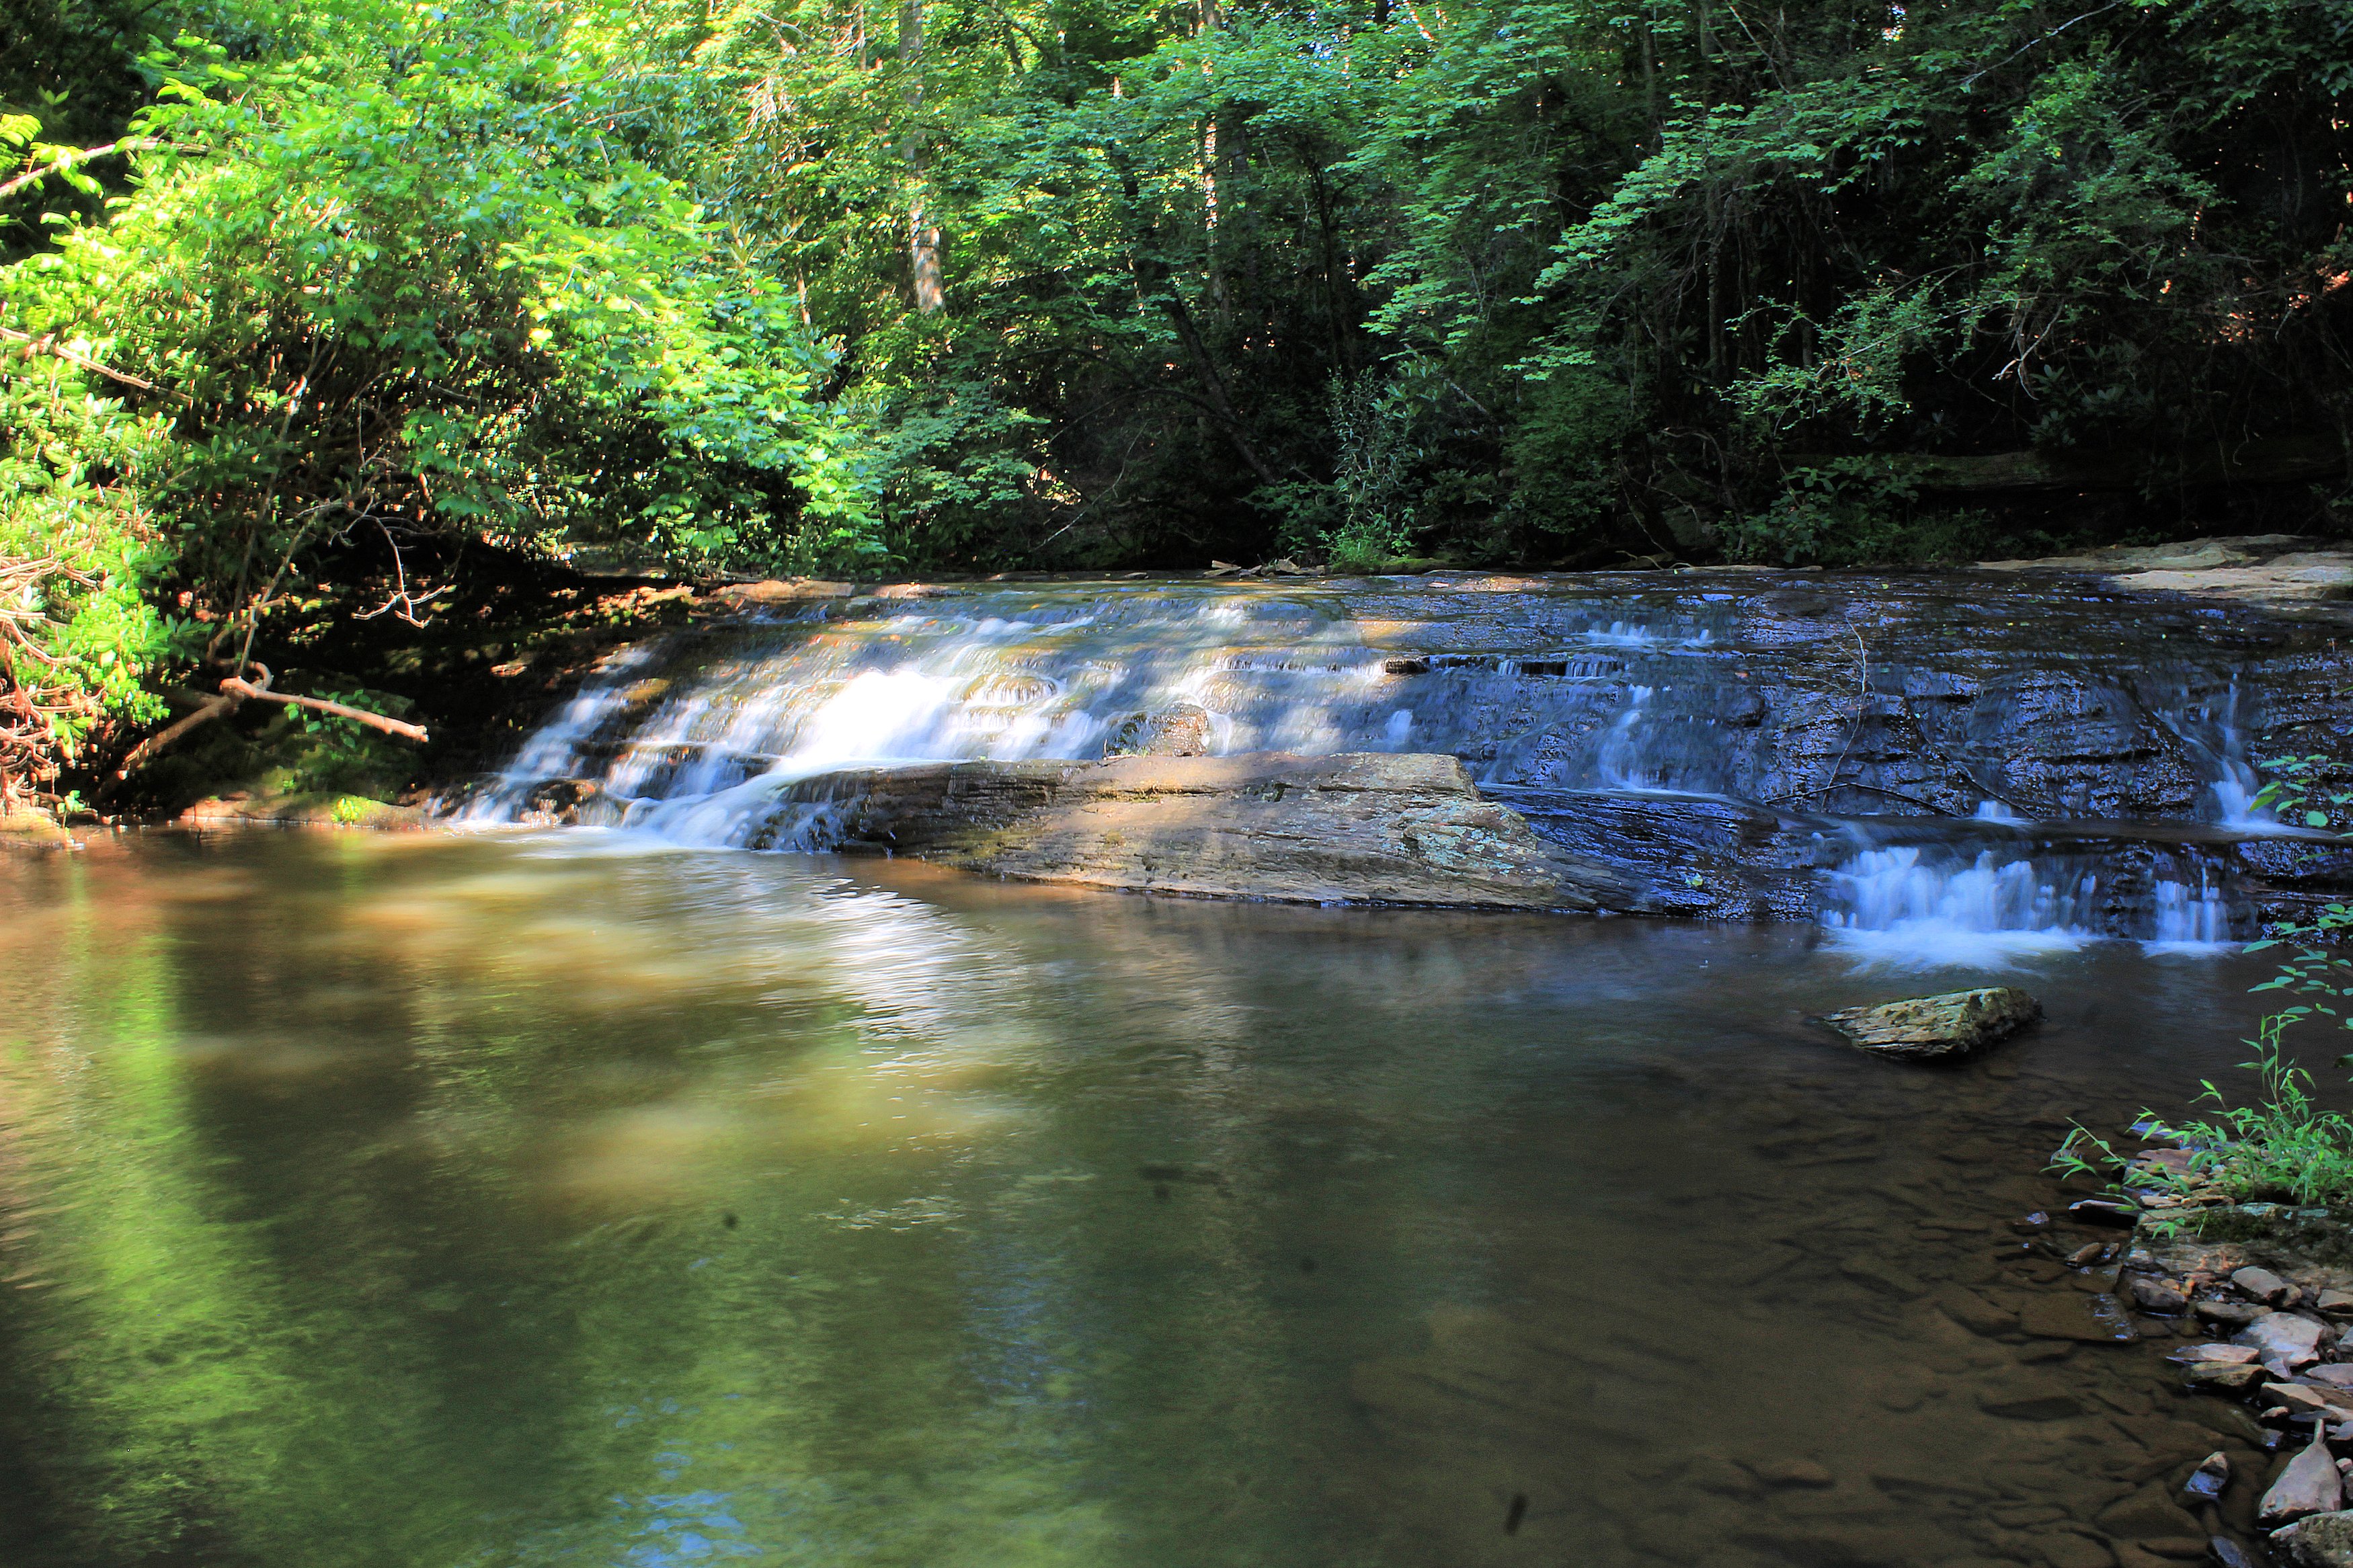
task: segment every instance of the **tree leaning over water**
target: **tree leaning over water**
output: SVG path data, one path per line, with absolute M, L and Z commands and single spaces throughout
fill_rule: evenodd
M 2353 0 L 1728 4 L 1724 0 L 1261 5 L 815 1 L 781 7 L 237 3 L 135 13 L 79 0 L 18 0 L 0 73 L 18 166 L 0 196 L 7 447 L 0 460 L 0 788 L 41 787 L 67 751 L 120 759 L 182 678 L 206 691 L 338 613 L 428 618 L 453 567 L 484 546 L 708 572 L 1175 565 L 1292 553 L 1356 566 L 1410 556 L 1546 566 L 1708 555 L 1822 563 L 1938 558 L 2219 525 L 2318 530 L 2343 517 L 2353 278 Z

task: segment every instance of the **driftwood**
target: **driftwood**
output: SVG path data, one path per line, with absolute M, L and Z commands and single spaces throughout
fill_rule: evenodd
M 269 689 L 273 678 L 267 667 L 256 664 L 261 679 L 252 682 L 235 676 L 222 679 L 218 695 L 206 700 L 202 707 L 142 742 L 127 755 L 100 792 L 100 799 L 108 798 L 136 770 L 194 729 L 231 713 L 248 700 L 274 702 L 333 714 L 385 732 L 424 743 L 430 738 L 426 727 L 327 700 L 277 692 Z

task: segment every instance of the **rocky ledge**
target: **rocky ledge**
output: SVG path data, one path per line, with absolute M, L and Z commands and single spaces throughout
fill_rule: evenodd
M 2353 598 L 2353 552 L 2323 541 L 2284 534 L 2204 539 L 2160 546 L 2116 546 L 2063 557 L 1980 563 L 1985 569 L 2019 572 L 2094 574 L 2105 578 L 2111 586 L 2137 593 L 2164 592 L 2230 599 L 2281 609 Z
M 749 847 L 778 847 L 791 839 L 849 853 L 903 854 L 965 869 L 1008 877 L 1182 895 L 1327 904 L 1382 904 L 1532 910 L 1637 910 L 1641 889 L 1620 871 L 1539 837 L 1518 813 L 1482 797 L 1457 757 L 1422 754 L 1309 757 L 1267 752 L 1219 757 L 1122 757 L 1101 762 L 969 762 L 828 773 L 790 785 Z

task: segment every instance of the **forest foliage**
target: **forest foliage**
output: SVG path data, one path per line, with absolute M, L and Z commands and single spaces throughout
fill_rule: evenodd
M 177 680 L 237 674 L 339 574 L 369 574 L 369 612 L 421 621 L 470 548 L 707 574 L 1195 565 L 1285 555 L 1353 568 L 1420 558 L 1542 566 L 1712 557 L 1822 564 L 1918 560 L 2229 519 L 2311 529 L 2340 520 L 2353 384 L 2353 0 L 793 0 L 781 4 L 8 0 L 0 24 L 0 794 L 47 788 L 61 761 L 124 752 Z M 2005 486 L 2026 453 L 2057 481 Z

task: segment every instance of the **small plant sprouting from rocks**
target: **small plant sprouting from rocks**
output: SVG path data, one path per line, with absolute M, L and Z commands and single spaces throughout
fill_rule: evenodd
M 2068 1175 L 2115 1176 L 2109 1186 L 2143 1193 L 2145 1207 L 2180 1209 L 2180 1215 L 2155 1215 L 2156 1222 L 2177 1226 L 2207 1206 L 2250 1202 L 2285 1203 L 2306 1207 L 2353 1205 L 2353 1120 L 2315 1101 L 2313 1076 L 2283 1053 L 2282 1034 L 2293 1020 L 2278 1014 L 2263 1018 L 2250 1044 L 2256 1056 L 2239 1066 L 2259 1078 L 2263 1090 L 2255 1103 L 2235 1106 L 2213 1081 L 2204 1080 L 2195 1103 L 2214 1105 L 2213 1118 L 2172 1126 L 2144 1110 L 2135 1126 L 2152 1139 L 2174 1144 L 2181 1153 L 2173 1157 L 2127 1156 L 2078 1124 L 2054 1156 L 2052 1168 Z
M 2304 998 L 2263 1016 L 2249 1044 L 2256 1056 L 2239 1067 L 2258 1076 L 2263 1091 L 2256 1103 L 2236 1107 L 2211 1080 L 2204 1080 L 2194 1104 L 2212 1103 L 2215 1117 L 2176 1127 L 2144 1109 L 2135 1130 L 2177 1148 L 2158 1154 L 2125 1155 L 2079 1124 L 2075 1124 L 2049 1167 L 2063 1175 L 2108 1176 L 2111 1191 L 2132 1187 L 2147 1207 L 2179 1211 L 2150 1216 L 2152 1225 L 2168 1233 L 2193 1225 L 2203 1211 L 2228 1203 L 2277 1202 L 2304 1206 L 2353 1207 L 2353 1118 L 2322 1108 L 2315 1099 L 2316 1079 L 2284 1049 L 2288 1028 L 2322 1017 L 2353 1029 L 2353 958 L 2341 944 L 2353 933 L 2353 905 L 2327 904 L 2307 921 L 2280 923 L 2247 950 L 2288 949 L 2277 974 L 2253 989 Z M 2353 809 L 2353 791 L 2334 784 L 2337 765 L 2323 756 L 2276 758 L 2263 764 L 2272 777 L 2254 799 L 2291 824 L 2344 834 Z M 2337 1057 L 2337 1066 L 2353 1065 L 2353 1052 Z

